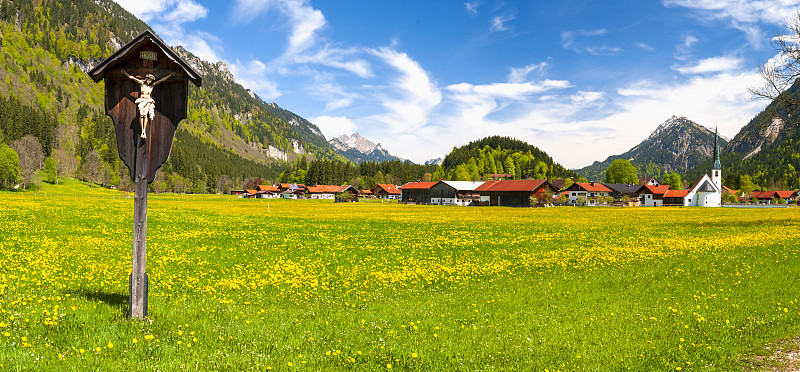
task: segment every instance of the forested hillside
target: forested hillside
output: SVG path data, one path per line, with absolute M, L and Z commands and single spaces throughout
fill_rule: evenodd
M 0 29 L 2 41 L 0 56 L 0 142 L 11 146 L 20 158 L 19 167 L 24 166 L 27 152 L 32 152 L 34 165 L 41 169 L 46 158 L 54 159 L 59 175 L 74 176 L 95 183 L 128 187 L 127 171 L 118 158 L 112 123 L 103 113 L 103 85 L 92 82 L 84 72 L 148 27 L 110 0 L 74 0 L 11 1 L 1 0 L 0 5 Z M 205 192 L 239 186 L 248 178 L 256 177 L 274 179 L 296 158 L 305 156 L 312 159 L 345 160 L 330 147 L 314 125 L 274 104 L 268 104 L 236 83 L 224 64 L 204 62 L 179 46 L 176 51 L 204 76 L 203 88 L 190 87 L 188 117 L 179 126 L 171 157 L 160 173 L 154 188 L 178 191 Z M 35 137 L 42 148 L 32 148 L 20 144 L 26 135 Z M 5 157 L 0 157 L 0 174 L 3 168 Z
M 369 189 L 380 183 L 389 183 L 399 185 L 416 181 L 431 180 L 432 173 L 437 169 L 437 165 L 421 165 L 397 160 L 393 161 L 377 162 L 363 161 L 356 166 L 351 162 L 323 160 L 315 160 L 308 163 L 302 156 L 288 169 L 280 174 L 277 181 L 282 182 L 300 183 L 311 185 L 320 184 L 333 185 L 350 184 L 359 189 Z
M 442 179 L 449 180 L 475 180 L 486 179 L 487 174 L 513 174 L 516 179 L 546 179 L 578 177 L 576 173 L 554 162 L 550 156 L 536 147 L 521 141 L 507 137 L 491 136 L 454 149 L 445 157 L 442 164 L 433 175 L 434 180 Z

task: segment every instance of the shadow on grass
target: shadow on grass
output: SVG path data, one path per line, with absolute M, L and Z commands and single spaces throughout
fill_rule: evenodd
M 127 317 L 129 309 L 128 302 L 128 295 L 120 293 L 111 293 L 99 291 L 81 290 L 76 291 L 71 291 L 72 295 L 83 298 L 88 300 L 107 304 L 118 309 L 122 317 Z

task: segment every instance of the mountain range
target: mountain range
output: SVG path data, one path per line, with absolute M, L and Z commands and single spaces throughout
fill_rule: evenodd
M 405 160 L 392 155 L 379 144 L 377 144 L 363 137 L 356 132 L 350 135 L 344 134 L 331 139 L 327 142 L 347 159 L 356 163 L 360 163 L 364 161 L 371 161 L 375 162 L 399 160 L 403 161 Z

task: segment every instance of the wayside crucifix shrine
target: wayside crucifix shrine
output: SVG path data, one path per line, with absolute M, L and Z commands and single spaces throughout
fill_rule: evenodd
M 103 61 L 88 73 L 95 82 L 105 81 L 105 112 L 113 120 L 119 156 L 129 169 L 131 178 L 135 183 L 135 193 L 132 262 L 129 290 L 129 317 L 141 319 L 147 316 L 147 297 L 148 279 L 146 271 L 147 187 L 155 178 L 155 173 L 169 157 L 177 126 L 187 113 L 188 83 L 201 87 L 202 77 L 149 30 L 145 31 Z

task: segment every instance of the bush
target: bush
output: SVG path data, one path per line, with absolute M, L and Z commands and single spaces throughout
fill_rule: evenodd
M 348 192 L 342 192 L 336 194 L 334 200 L 335 203 L 344 202 L 355 202 L 359 201 L 357 196 L 353 196 Z

